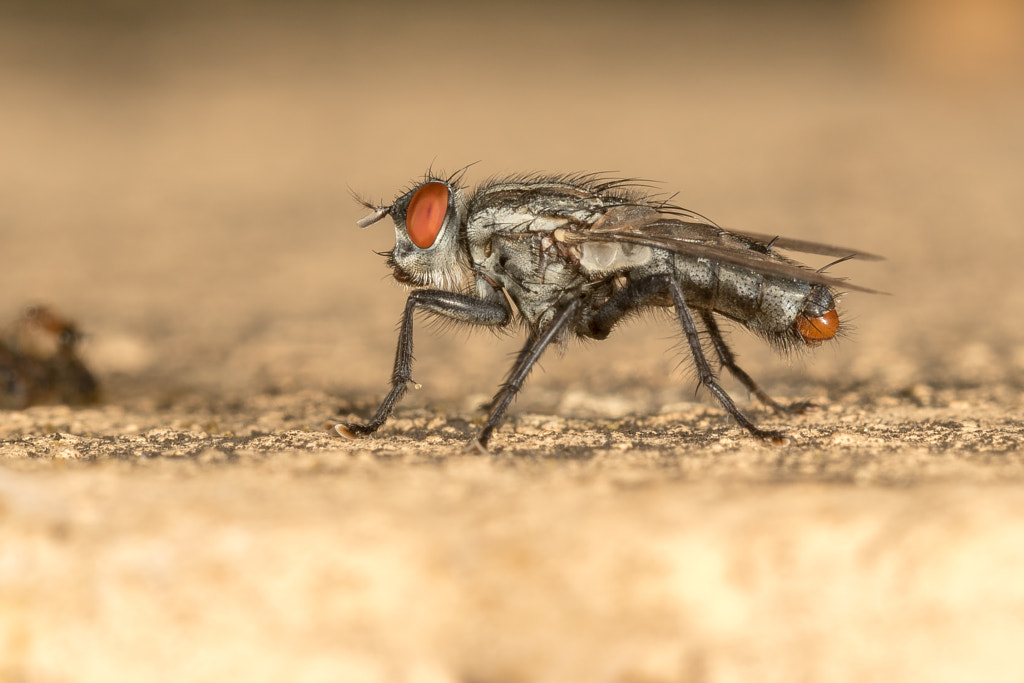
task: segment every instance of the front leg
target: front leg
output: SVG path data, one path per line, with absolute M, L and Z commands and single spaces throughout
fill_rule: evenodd
M 377 431 L 387 420 L 397 403 L 406 393 L 408 384 L 412 381 L 411 370 L 413 355 L 413 321 L 416 310 L 421 309 L 464 323 L 494 327 L 506 326 L 511 320 L 512 312 L 506 299 L 500 295 L 490 299 L 439 290 L 416 290 L 411 293 L 406 304 L 400 328 L 399 337 L 391 380 L 391 389 L 380 405 L 373 419 L 365 424 L 351 423 L 328 423 L 328 431 L 336 435 L 351 439 Z

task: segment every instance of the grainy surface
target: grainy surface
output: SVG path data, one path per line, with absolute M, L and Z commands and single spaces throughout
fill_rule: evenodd
M 104 383 L 105 403 L 89 409 L 43 406 L 0 413 L 0 680 L 23 681 L 706 681 L 1021 680 L 1018 646 L 1024 636 L 1024 282 L 1021 272 L 1024 152 L 1021 38 L 1014 2 L 845 5 L 829 15 L 799 5 L 723 10 L 639 4 L 628 18 L 608 7 L 528 6 L 511 15 L 478 16 L 472 8 L 382 5 L 357 12 L 318 5 L 189 5 L 172 15 L 109 3 L 76 14 L 49 14 L 30 2 L 0 7 L 0 130 L 1 320 L 33 301 L 55 305 L 88 333 L 83 352 Z M 513 171 L 605 170 L 658 179 L 682 203 L 728 226 L 850 245 L 889 256 L 885 264 L 842 264 L 837 271 L 893 296 L 847 296 L 842 311 L 855 329 L 839 344 L 793 359 L 778 359 L 740 330 L 732 330 L 744 366 L 778 398 L 815 400 L 820 411 L 784 420 L 764 413 L 729 385 L 759 423 L 790 428 L 795 444 L 778 449 L 749 439 L 693 383 L 669 320 L 641 320 L 602 342 L 547 356 L 493 442 L 494 458 L 462 454 L 520 339 L 417 327 L 416 391 L 377 437 L 351 442 L 329 438 L 320 427 L 330 416 L 366 417 L 386 390 L 403 296 L 375 254 L 393 243 L 387 222 L 359 232 L 347 188 L 386 199 L 431 164 L 450 169 L 479 160 L 469 179 Z

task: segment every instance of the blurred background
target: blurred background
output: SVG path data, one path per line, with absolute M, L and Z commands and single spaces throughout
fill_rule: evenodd
M 478 3 L 184 2 L 6 2 L 0 10 L 0 319 L 11 319 L 28 303 L 49 303 L 76 320 L 88 337 L 84 350 L 115 402 L 191 390 L 234 393 L 312 388 L 345 397 L 378 395 L 388 378 L 404 291 L 390 283 L 379 252 L 394 244 L 389 221 L 360 232 L 353 222 L 364 214 L 349 193 L 388 200 L 429 167 L 451 170 L 474 162 L 468 181 L 519 171 L 606 171 L 655 180 L 681 204 L 732 227 L 853 246 L 888 256 L 884 264 L 844 264 L 835 270 L 893 297 L 849 296 L 845 304 L 853 338 L 790 369 L 746 335 L 735 335 L 751 370 L 767 381 L 875 382 L 888 391 L 918 383 L 970 383 L 1024 378 L 1024 277 L 1021 273 L 1024 159 L 1024 7 L 1015 0 L 889 0 L 832 3 L 534 2 L 482 6 Z M 664 372 L 675 363 L 671 325 L 651 321 L 546 365 L 537 386 L 562 387 L 569 381 L 599 391 L 642 380 L 692 396 L 692 385 Z M 420 333 L 417 376 L 437 399 L 467 391 L 492 392 L 519 340 L 476 335 Z

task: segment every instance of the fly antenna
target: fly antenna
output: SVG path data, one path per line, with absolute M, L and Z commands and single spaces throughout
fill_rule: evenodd
M 381 220 L 391 212 L 392 206 L 382 206 L 374 207 L 370 206 L 367 208 L 374 208 L 373 212 L 363 218 L 356 221 L 356 225 L 360 228 L 366 228 Z
M 376 205 L 362 198 L 355 191 L 349 190 L 356 201 L 363 206 L 372 210 L 372 213 L 357 221 L 356 224 L 361 229 L 366 228 L 381 220 L 389 214 L 392 208 L 392 205 Z

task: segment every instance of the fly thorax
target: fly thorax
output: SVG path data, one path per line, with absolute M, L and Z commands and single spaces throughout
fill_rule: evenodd
M 536 233 L 551 232 L 556 229 L 565 227 L 569 221 L 569 217 L 547 215 L 535 212 L 528 207 L 500 205 L 492 207 L 477 207 L 473 214 L 473 224 L 470 228 L 471 234 L 476 231 L 509 235 L 520 233 Z
M 389 263 L 394 269 L 394 277 L 405 284 L 450 290 L 461 288 L 467 269 L 466 256 L 462 252 L 459 233 L 465 221 L 466 207 L 461 191 L 443 180 L 429 180 L 396 200 L 391 210 L 396 232 L 396 244 L 390 255 Z

